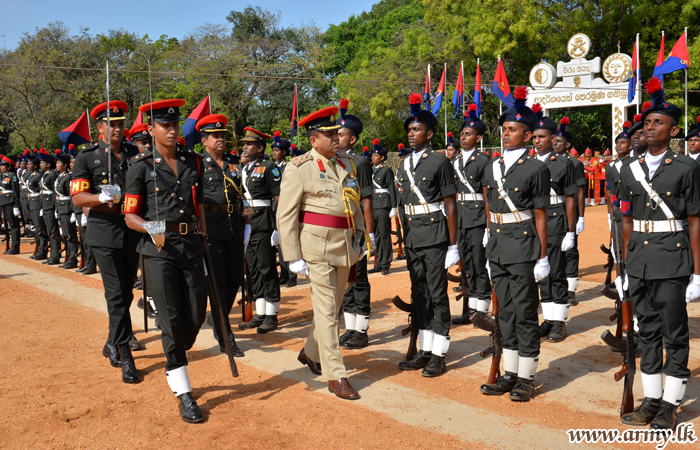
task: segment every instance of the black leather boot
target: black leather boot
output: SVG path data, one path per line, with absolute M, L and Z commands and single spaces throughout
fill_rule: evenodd
M 122 344 L 118 346 L 122 367 L 122 378 L 123 382 L 132 384 L 133 383 L 138 383 L 140 380 L 138 373 L 136 369 L 129 344 Z
M 529 380 L 522 378 L 518 378 L 517 382 L 510 394 L 510 400 L 515 401 L 522 402 L 526 402 L 530 400 L 533 396 L 534 392 L 533 380 Z
M 446 365 L 444 356 L 441 357 L 433 354 L 427 366 L 426 365 L 422 372 L 422 376 L 427 377 L 438 377 L 446 372 Z
M 566 323 L 563 321 L 554 321 L 554 324 L 550 332 L 547 337 L 548 342 L 559 342 L 564 341 L 567 335 L 566 332 Z
M 237 326 L 241 329 L 250 329 L 259 327 L 264 321 L 266 316 L 265 315 L 261 315 L 255 314 L 251 320 L 250 322 L 242 323 L 241 323 Z
M 481 385 L 480 390 L 484 395 L 490 395 L 499 396 L 511 391 L 515 387 L 517 380 L 517 374 L 510 372 L 506 372 L 503 376 L 498 377 L 493 384 L 485 384 Z
M 452 324 L 455 325 L 467 325 L 473 323 L 470 319 L 471 315 L 477 311 L 475 309 L 469 308 L 466 314 L 462 314 L 461 316 L 456 317 L 452 320 Z
M 569 295 L 568 302 L 570 306 L 575 306 L 579 304 L 579 302 L 576 297 L 576 293 L 572 291 L 569 291 L 568 293 Z
M 342 345 L 346 342 L 354 335 L 356 331 L 355 330 L 351 330 L 347 329 L 339 338 L 339 344 Z
M 661 407 L 662 400 L 660 399 L 645 398 L 641 405 L 632 412 L 622 416 L 621 420 L 625 425 L 640 426 L 645 426 L 651 422 L 655 418 Z
M 110 344 L 106 342 L 103 348 L 102 352 L 104 357 L 108 358 L 112 367 L 120 367 L 122 366 L 119 353 L 117 347 Z
M 275 315 L 270 315 L 266 316 L 263 322 L 257 329 L 257 334 L 265 334 L 278 328 L 278 317 Z
M 542 323 L 539 328 L 540 338 L 547 337 L 550 333 L 553 327 L 554 323 L 553 321 L 549 320 L 545 320 Z
M 198 406 L 191 393 L 187 392 L 178 396 L 179 402 L 178 408 L 181 416 L 182 420 L 188 423 L 198 423 L 203 421 L 204 419 L 201 409 Z
M 346 341 L 343 345 L 344 348 L 353 349 L 360 349 L 369 346 L 368 340 L 368 336 L 366 332 L 355 331 L 351 338 Z
M 660 409 L 655 418 L 651 421 L 650 427 L 654 429 L 668 429 L 675 430 L 677 421 L 677 409 L 678 407 L 666 401 L 662 401 Z
M 402 370 L 418 370 L 422 369 L 427 366 L 430 361 L 432 356 L 432 352 L 420 350 L 414 357 L 411 361 L 403 361 L 399 363 L 399 368 Z

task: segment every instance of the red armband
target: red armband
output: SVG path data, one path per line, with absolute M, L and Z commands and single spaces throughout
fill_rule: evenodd
M 71 181 L 71 189 L 70 194 L 71 196 L 77 194 L 85 192 L 91 192 L 91 184 L 89 180 L 85 179 L 75 179 Z
M 126 194 L 124 201 L 124 214 L 133 214 L 140 215 L 141 213 L 143 197 L 140 195 Z

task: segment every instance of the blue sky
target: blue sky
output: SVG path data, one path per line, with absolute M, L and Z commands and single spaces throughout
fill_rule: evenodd
M 242 10 L 251 3 L 272 11 L 281 11 L 283 24 L 288 25 L 311 21 L 324 30 L 331 24 L 337 24 L 344 21 L 352 14 L 359 14 L 370 9 L 379 0 L 356 0 L 352 2 L 341 2 L 330 0 L 306 0 L 298 1 L 266 0 L 256 3 L 249 0 L 222 1 L 146 0 L 137 1 L 129 0 L 114 1 L 60 0 L 0 0 L 0 47 L 4 34 L 8 51 L 15 48 L 25 32 L 33 33 L 36 28 L 41 28 L 54 21 L 61 21 L 70 28 L 71 34 L 78 34 L 80 26 L 89 28 L 91 33 L 104 33 L 111 29 L 122 28 L 142 35 L 146 34 L 155 39 L 164 34 L 173 37 L 181 38 L 189 34 L 197 27 L 206 23 L 226 23 L 226 15 L 233 10 Z

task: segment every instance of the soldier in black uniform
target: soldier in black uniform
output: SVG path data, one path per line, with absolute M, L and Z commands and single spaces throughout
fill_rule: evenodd
M 76 255 L 78 250 L 78 241 L 76 224 L 77 218 L 73 210 L 73 205 L 70 195 L 72 178 L 69 172 L 70 163 L 71 159 L 69 154 L 61 154 L 57 156 L 56 169 L 59 174 L 54 183 L 54 187 L 56 206 L 56 210 L 67 252 L 67 259 L 65 263 L 59 266 L 64 269 L 72 269 L 77 268 L 78 264 Z
M 389 275 L 392 256 L 391 219 L 397 215 L 397 209 L 395 183 L 395 177 L 393 171 L 385 162 L 389 151 L 379 143 L 379 138 L 373 141 L 372 162 L 374 166 L 372 178 L 373 190 L 373 200 L 376 247 L 376 259 L 377 263 L 375 268 L 368 270 L 368 273 L 381 272 L 382 275 Z
M 131 142 L 137 147 L 139 152 L 141 153 L 152 150 L 152 138 L 148 130 L 148 124 L 140 124 L 129 130 Z
M 568 300 L 570 305 L 574 306 L 578 304 L 575 293 L 577 289 L 579 280 L 579 266 L 578 235 L 584 231 L 585 225 L 584 217 L 585 209 L 585 194 L 587 183 L 583 163 L 576 158 L 569 155 L 569 151 L 573 138 L 572 134 L 568 131 L 569 119 L 565 117 L 560 120 L 560 128 L 555 131 L 553 150 L 559 155 L 566 155 L 574 167 L 578 192 L 575 198 L 575 203 L 576 223 L 575 230 L 576 234 L 575 238 L 574 247 L 566 252 L 566 272 L 568 287 Z
M 687 143 L 688 149 L 688 156 L 697 161 L 700 154 L 700 115 L 696 119 L 696 125 L 686 134 L 685 139 Z
M 37 244 L 37 253 L 29 258 L 37 261 L 44 260 L 48 258 L 46 251 L 48 244 L 48 235 L 46 230 L 46 226 L 42 218 L 41 193 L 41 183 L 42 171 L 39 169 L 40 159 L 36 157 L 28 162 L 27 167 L 27 179 L 26 184 L 28 191 L 28 195 L 29 211 L 31 212 Z
M 49 238 L 48 242 L 50 249 L 50 258 L 46 260 L 43 264 L 50 265 L 55 265 L 60 263 L 61 239 L 57 215 L 55 205 L 54 183 L 58 175 L 55 169 L 56 163 L 56 158 L 49 154 L 44 154 L 40 163 L 40 168 L 43 172 L 40 180 L 41 194 L 41 206 L 42 210 L 41 214 Z
M 502 138 L 505 151 L 502 157 L 493 160 L 485 169 L 483 182 L 486 186 L 489 211 L 490 228 L 487 232 L 486 255 L 489 261 L 491 279 L 499 304 L 498 320 L 502 335 L 504 374 L 493 383 L 481 385 L 481 393 L 489 395 L 500 395 L 509 392 L 511 401 L 529 401 L 534 392 L 533 381 L 537 367 L 540 350 L 540 342 L 538 324 L 538 300 L 537 283 L 549 275 L 549 266 L 547 252 L 547 208 L 550 203 L 550 173 L 547 167 L 535 158 L 529 158 L 525 147 L 532 135 L 532 131 L 539 121 L 534 112 L 526 106 L 527 89 L 519 86 L 514 93 L 515 103 L 500 116 L 499 123 L 502 127 Z
M 203 421 L 202 412 L 193 398 L 188 373 L 186 352 L 191 349 L 206 315 L 205 267 L 203 258 L 204 242 L 197 232 L 206 233 L 205 211 L 202 202 L 204 198 L 204 172 L 201 159 L 192 151 L 179 149 L 177 145 L 181 120 L 179 108 L 185 104 L 185 100 L 163 100 L 140 106 L 139 111 L 149 115 L 149 125 L 155 141 L 155 148 L 135 156 L 127 176 L 125 202 L 125 220 L 130 229 L 144 233 L 148 232 L 142 225 L 156 220 L 165 222 L 165 236 L 142 235 L 137 249 L 144 257 L 144 270 L 148 288 L 156 303 L 162 330 L 161 337 L 163 349 L 167 360 L 165 366 L 168 384 L 179 400 L 179 410 L 182 420 L 191 424 Z M 156 246 L 154 239 L 161 243 L 162 249 Z
M 468 107 L 459 131 L 461 151 L 457 154 L 453 162 L 457 188 L 458 240 L 461 261 L 468 280 L 468 299 L 463 299 L 462 315 L 452 320 L 453 325 L 469 324 L 471 314 L 477 312 L 485 316 L 491 303 L 491 287 L 486 266 L 487 262 L 483 243 L 486 230 L 486 218 L 487 206 L 485 202 L 485 189 L 482 183 L 485 168 L 492 161 L 489 155 L 476 149 L 486 130 L 485 124 L 478 118 L 476 105 L 472 104 Z
M 647 84 L 647 91 L 654 104 L 643 112 L 641 121 L 644 125 L 644 137 L 648 148 L 645 156 L 631 158 L 631 162 L 621 168 L 619 191 L 620 209 L 623 215 L 623 258 L 626 263 L 626 272 L 616 282 L 619 293 L 628 283 L 633 309 L 638 317 L 642 380 L 645 399 L 639 408 L 621 418 L 624 424 L 641 426 L 651 423 L 651 427 L 657 429 L 675 429 L 677 418 L 677 408 L 682 403 L 689 376 L 689 329 L 686 303 L 700 298 L 700 167 L 692 158 L 674 153 L 670 148 L 670 140 L 679 133 L 678 122 L 683 110 L 665 100 L 665 93 L 658 78 L 654 77 Z M 686 219 L 689 233 L 684 232 Z
M 90 275 L 96 273 L 96 261 L 94 255 L 90 246 L 85 243 L 86 229 L 88 218 L 84 213 L 82 207 L 76 206 L 73 202 L 73 211 L 76 217 L 76 224 L 80 234 L 79 244 L 81 254 L 83 255 L 84 261 L 83 267 L 75 271 L 84 275 Z M 71 148 L 70 152 L 71 156 L 71 181 L 72 177 L 76 155 Z
M 280 172 L 282 176 L 288 163 L 286 157 L 291 155 L 291 145 L 290 141 L 281 138 L 281 134 L 278 130 L 274 132 L 273 137 L 274 142 L 271 146 L 272 150 L 272 158 Z M 288 262 L 284 258 L 281 251 L 281 246 L 277 245 L 277 250 L 280 269 L 279 281 L 280 285 L 286 285 L 286 287 L 293 287 L 297 285 L 297 274 L 288 270 Z
M 33 228 L 33 218 L 29 206 L 28 191 L 26 183 L 30 173 L 27 169 L 27 165 L 30 159 L 30 153 L 29 149 L 25 149 L 25 151 L 21 158 L 22 159 L 20 169 L 17 173 L 18 179 L 20 186 L 20 213 L 24 229 L 22 235 L 22 237 L 30 235 L 27 231 Z
M 441 151 L 433 150 L 430 144 L 438 122 L 433 114 L 421 108 L 420 94 L 410 94 L 411 115 L 403 122 L 413 153 L 406 155 L 397 172 L 396 177 L 401 185 L 404 208 L 408 225 L 404 230 L 407 264 L 411 281 L 411 298 L 415 312 L 414 325 L 419 328 L 420 350 L 412 360 L 398 363 L 401 370 L 421 370 L 424 377 L 438 377 L 446 371 L 445 357 L 450 343 L 449 333 L 451 322 L 447 284 L 447 269 L 459 262 L 457 215 L 455 194 L 456 188 L 453 166 Z
M 606 166 L 606 192 L 609 215 L 608 222 L 612 237 L 610 250 L 612 251 L 614 260 L 618 261 L 621 249 L 620 244 L 622 236 L 622 215 L 619 208 L 618 189 L 620 178 L 620 170 L 624 162 L 629 156 L 632 149 L 629 135 L 629 131 L 632 125 L 629 121 L 623 122 L 623 130 L 615 139 L 615 147 L 617 158 Z M 611 227 L 615 226 L 616 230 Z
M 342 306 L 346 330 L 339 338 L 339 344 L 345 348 L 357 349 L 369 346 L 368 332 L 371 309 L 371 289 L 368 277 L 367 263 L 369 256 L 369 252 L 356 262 L 357 281 L 349 283 L 342 300 Z M 346 99 L 341 99 L 339 111 L 341 117 L 336 120 L 336 124 L 341 126 L 338 130 L 339 144 L 338 154 L 351 157 L 357 173 L 357 181 L 361 199 L 360 204 L 363 213 L 365 228 L 373 248 L 375 245 L 373 206 L 372 167 L 368 160 L 354 151 L 354 147 L 363 130 L 363 124 L 359 118 L 346 112 L 350 102 Z
M 641 156 L 645 154 L 647 150 L 647 145 L 644 136 L 644 125 L 642 122 L 642 114 L 638 114 L 633 117 L 634 123 L 629 131 L 630 142 L 633 150 L 630 156 Z M 644 111 L 651 106 L 651 102 L 645 102 L 642 106 L 641 110 Z
M 447 137 L 448 142 L 447 143 L 445 153 L 446 156 L 452 163 L 460 152 L 460 143 L 454 140 L 453 132 L 448 132 Z
M 6 226 L 10 228 L 10 233 L 11 246 L 9 250 L 4 252 L 4 254 L 12 255 L 19 254 L 20 250 L 20 225 L 19 221 L 20 213 L 20 189 L 17 175 L 12 169 L 14 162 L 4 154 L 0 160 L 0 208 L 6 221 Z
M 137 270 L 138 255 L 135 250 L 141 235 L 128 229 L 124 221 L 122 197 L 114 198 L 109 190 L 101 190 L 100 187 L 109 185 L 111 177 L 112 184 L 120 187 L 123 197 L 126 175 L 131 163 L 129 159 L 139 153 L 136 147 L 123 141 L 125 113 L 128 107 L 125 102 L 112 100 L 108 106 L 106 102 L 95 107 L 91 112 L 102 138 L 98 143 L 85 147 L 78 155 L 74 163 L 71 185 L 71 195 L 74 205 L 83 208 L 88 217 L 83 240 L 93 251 L 102 279 L 109 318 L 109 335 L 102 352 L 113 367 L 121 367 L 123 383 L 135 383 L 140 381 L 131 353 L 129 342 L 132 335 L 132 325 L 129 309 L 133 299 L 132 289 Z M 110 178 L 108 157 L 111 158 L 112 173 Z
M 227 313 L 225 334 L 229 340 L 233 356 L 243 357 L 244 353 L 238 348 L 227 317 L 232 308 L 244 274 L 244 240 L 250 237 L 250 228 L 242 214 L 242 196 L 241 169 L 238 157 L 225 152 L 226 146 L 226 128 L 228 121 L 225 115 L 213 114 L 202 118 L 196 123 L 196 128 L 201 134 L 201 141 L 205 148 L 205 152 L 202 156 L 202 167 L 204 179 L 203 197 L 201 201 L 205 212 L 210 255 L 220 298 Z M 206 320 L 212 330 L 221 352 L 226 353 L 218 310 L 210 299 L 210 313 Z M 212 294 L 209 289 L 208 293 L 211 300 Z
M 550 174 L 550 196 L 547 211 L 547 255 L 550 267 L 549 276 L 539 281 L 540 299 L 544 320 L 540 327 L 539 336 L 544 337 L 551 342 L 560 342 L 566 338 L 566 321 L 568 317 L 569 309 L 566 274 L 566 259 L 565 252 L 573 247 L 575 239 L 574 225 L 575 221 L 575 196 L 578 191 L 574 166 L 566 156 L 553 153 L 553 141 L 558 125 L 549 117 L 544 117 L 540 104 L 534 104 L 533 111 L 538 115 L 538 121 L 535 125 L 533 133 L 533 143 L 537 154 L 536 158 L 548 167 Z
M 253 211 L 248 217 L 251 228 L 251 236 L 246 249 L 245 257 L 251 277 L 252 291 L 255 297 L 256 313 L 250 322 L 239 324 L 239 328 L 246 329 L 257 328 L 257 333 L 264 334 L 277 329 L 280 304 L 280 290 L 278 273 L 276 267 L 275 247 L 280 243 L 276 228 L 273 202 L 277 201 L 281 179 L 281 172 L 274 162 L 263 159 L 267 140 L 271 137 L 250 127 L 245 127 L 245 135 L 240 141 L 244 143 L 242 152 L 250 162 L 242 168 L 242 182 L 244 190 L 244 201 Z

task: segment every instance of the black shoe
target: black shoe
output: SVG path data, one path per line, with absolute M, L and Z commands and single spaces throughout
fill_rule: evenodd
M 109 359 L 110 363 L 113 367 L 121 367 L 122 365 L 117 347 L 112 345 L 107 342 L 103 348 L 103 356 Z
M 554 321 L 552 329 L 550 333 L 548 334 L 547 339 L 550 342 L 559 342 L 564 341 L 567 335 L 566 332 L 566 323 L 563 321 Z
M 84 275 L 89 275 L 97 273 L 97 270 L 94 268 L 88 268 L 81 273 Z
M 383 269 L 382 271 L 381 269 L 381 274 L 385 276 L 390 275 L 390 269 Z
M 16 255 L 20 253 L 18 250 L 11 249 L 4 253 L 7 255 Z
M 58 258 L 53 258 L 53 257 L 48 259 L 42 264 L 51 265 L 56 265 L 60 263 L 60 259 Z
M 398 260 L 405 260 L 406 258 L 406 254 L 404 254 L 396 258 Z
M 243 351 L 238 347 L 234 337 L 232 333 L 229 336 L 229 341 L 231 349 L 232 355 L 234 357 L 244 357 L 245 355 Z M 219 341 L 219 346 L 221 353 L 225 354 L 226 352 L 225 344 L 223 341 Z
M 576 297 L 576 293 L 572 291 L 568 291 L 568 296 L 569 294 L 568 301 L 569 305 L 571 306 L 575 306 L 579 304 L 579 302 Z
M 128 344 L 122 344 L 118 346 L 122 367 L 122 379 L 124 383 L 128 383 L 130 384 L 137 383 L 140 381 L 131 352 L 130 345 Z
M 257 334 L 265 334 L 278 328 L 278 318 L 275 314 L 266 316 L 264 321 L 257 329 Z
M 157 317 L 157 313 L 152 308 L 151 304 L 149 300 L 147 303 L 146 301 L 147 307 L 147 316 L 154 319 Z M 137 302 L 137 306 L 139 309 L 143 309 L 144 299 L 142 295 Z M 208 320 L 207 323 L 209 323 Z
M 37 253 L 32 259 L 36 260 L 34 261 L 39 261 L 46 260 L 48 257 L 49 256 L 45 253 Z
M 286 278 L 280 278 L 279 280 L 279 284 L 281 285 L 285 285 L 288 281 L 288 279 Z
M 295 279 L 290 279 L 286 284 L 285 286 L 288 288 L 297 286 L 297 280 Z
M 402 370 L 409 370 L 413 371 L 422 369 L 428 365 L 431 360 L 432 356 L 432 352 L 420 350 L 414 357 L 411 361 L 403 361 L 399 363 L 399 368 Z
M 476 312 L 476 311 L 470 308 L 469 307 L 468 312 L 466 315 L 464 314 L 453 319 L 452 320 L 452 324 L 455 325 L 467 325 L 472 323 L 471 319 L 470 321 L 470 316 Z
M 422 376 L 427 377 L 437 377 L 445 373 L 446 371 L 445 356 L 441 357 L 433 354 L 427 366 L 426 365 L 422 372 Z
M 237 326 L 241 329 L 250 329 L 259 327 L 264 321 L 266 316 L 265 315 L 261 315 L 255 314 L 251 320 L 250 322 L 242 323 L 241 323 Z
M 62 269 L 74 269 L 78 267 L 78 263 L 75 261 L 68 261 L 61 266 Z
M 660 399 L 645 398 L 641 405 L 632 412 L 622 416 L 621 420 L 623 424 L 634 426 L 645 426 L 654 420 L 661 408 L 662 400 Z
M 515 386 L 517 382 L 517 374 L 510 372 L 506 372 L 503 376 L 498 377 L 493 384 L 485 384 L 481 385 L 480 390 L 484 395 L 490 395 L 499 396 L 511 391 Z
M 135 283 L 132 289 L 143 290 L 142 284 L 142 280 L 139 278 Z
M 179 402 L 178 407 L 182 420 L 188 423 L 198 423 L 203 421 L 204 419 L 201 409 L 198 406 L 191 393 L 186 393 L 178 396 Z
M 650 428 L 657 429 L 666 429 L 675 430 L 677 422 L 677 408 L 679 407 L 663 400 L 659 411 L 655 417 L 650 424 Z
M 87 267 L 83 267 L 83 268 L 76 270 L 76 273 L 83 273 L 86 269 L 87 271 Z
M 155 325 L 158 330 L 161 330 L 161 327 L 159 317 L 156 317 L 155 320 Z
M 370 274 L 381 272 L 381 269 L 378 267 L 374 267 L 371 269 L 367 270 L 367 273 Z
M 62 268 L 60 269 L 64 268 L 64 267 L 67 262 L 65 262 L 63 263 L 59 265 L 58 264 L 58 268 Z
M 546 320 L 540 325 L 539 330 L 539 334 L 540 338 L 543 338 L 548 336 L 552 330 L 552 329 L 554 325 L 554 321 L 548 320 Z
M 142 346 L 138 340 L 132 335 L 131 338 L 128 343 L 131 350 L 132 351 L 136 351 L 141 350 Z M 145 349 L 145 345 L 143 348 Z
M 355 334 L 355 330 L 351 330 L 347 329 L 339 338 L 339 345 L 342 345 L 346 342 Z
M 527 402 L 533 397 L 534 391 L 533 380 L 527 380 L 522 378 L 518 378 L 517 384 L 513 389 L 510 394 L 510 400 L 520 402 Z
M 368 336 L 366 332 L 357 331 L 353 334 L 351 338 L 346 341 L 343 345 L 344 348 L 353 349 L 360 349 L 368 346 L 369 344 L 368 340 Z

